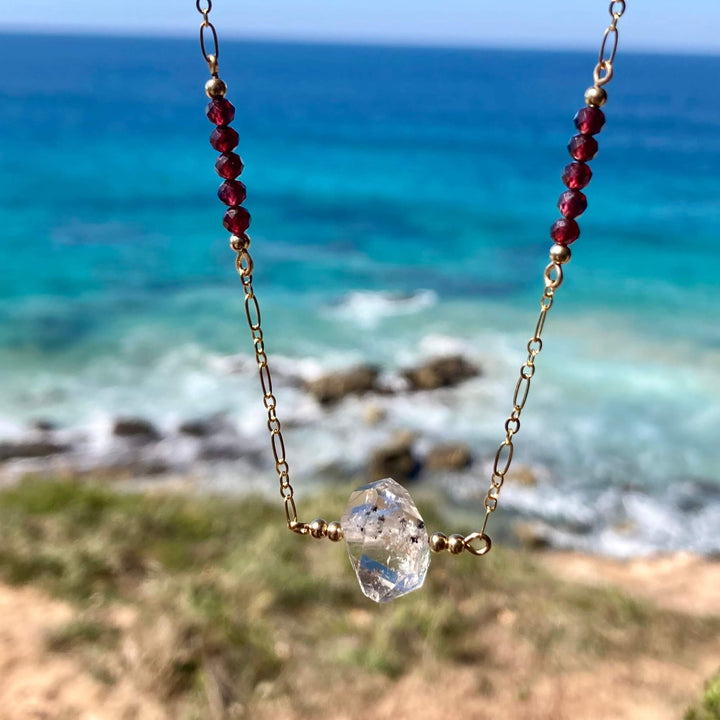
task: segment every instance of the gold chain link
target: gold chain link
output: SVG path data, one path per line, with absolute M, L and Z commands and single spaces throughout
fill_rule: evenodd
M 197 11 L 203 16 L 203 21 L 200 26 L 199 37 L 202 56 L 207 63 L 211 74 L 214 78 L 218 76 L 218 66 L 219 48 L 217 32 L 214 26 L 209 19 L 209 14 L 212 9 L 212 0 L 196 0 L 196 5 Z M 208 32 L 212 41 L 212 48 L 213 52 L 207 53 L 206 36 Z
M 563 282 L 563 270 L 560 262 L 551 262 L 546 268 L 544 274 L 545 289 L 540 301 L 540 311 L 533 335 L 527 343 L 527 358 L 521 367 L 512 400 L 513 405 L 512 410 L 505 423 L 505 437 L 498 447 L 494 460 L 490 487 L 484 501 L 486 513 L 480 534 L 484 534 L 490 514 L 496 510 L 500 491 L 511 466 L 514 454 L 513 437 L 520 431 L 520 418 L 529 396 L 530 386 L 536 370 L 535 360 L 542 350 L 542 335 L 545 325 L 547 314 L 552 306 L 555 292 Z
M 267 413 L 267 427 L 270 434 L 271 446 L 275 462 L 275 469 L 278 475 L 280 494 L 283 499 L 286 519 L 289 528 L 306 535 L 309 527 L 303 523 L 298 523 L 297 512 L 294 499 L 294 490 L 291 483 L 281 422 L 277 414 L 277 400 L 273 390 L 272 378 L 264 343 L 260 308 L 253 286 L 253 271 L 254 265 L 249 250 L 250 239 L 247 235 L 231 237 L 231 247 L 237 251 L 235 265 L 243 286 L 245 311 L 248 326 L 252 337 L 263 397 L 263 403 Z
M 617 23 L 624 13 L 626 8 L 625 0 L 612 0 L 609 5 L 609 13 L 612 19 L 611 23 L 604 32 L 598 56 L 598 61 L 594 69 L 593 74 L 594 83 L 598 87 L 605 85 L 612 79 L 613 73 L 613 65 L 618 45 L 619 33 L 618 35 Z

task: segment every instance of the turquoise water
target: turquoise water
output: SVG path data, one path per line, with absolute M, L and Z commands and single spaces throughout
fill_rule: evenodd
M 363 360 L 380 363 L 388 373 L 438 351 L 459 349 L 482 365 L 485 375 L 458 393 L 387 399 L 387 428 L 358 430 L 356 401 L 326 416 L 291 386 L 281 392 L 286 416 L 303 422 L 290 438 L 301 475 L 346 458 L 359 464 L 389 427 L 411 427 L 430 440 L 467 439 L 484 458 L 499 440 L 525 343 L 533 329 L 568 138 L 594 63 L 593 54 L 454 50 L 224 42 L 223 69 L 241 138 L 257 279 L 269 349 L 283 369 L 306 374 Z M 0 290 L 0 432 L 12 438 L 31 420 L 45 417 L 98 438 L 118 414 L 141 414 L 170 432 L 180 419 L 224 412 L 258 443 L 263 422 L 254 377 L 241 369 L 250 351 L 240 292 L 221 219 L 202 91 L 206 70 L 193 41 L 5 36 L 0 44 L 0 216 L 3 280 Z M 518 445 L 519 460 L 547 467 L 548 483 L 533 491 L 508 490 L 506 503 L 527 514 L 594 519 L 626 514 L 646 530 L 634 541 L 614 535 L 598 520 L 607 549 L 670 545 L 720 549 L 720 458 L 714 433 L 720 418 L 720 302 L 717 228 L 720 221 L 720 96 L 708 92 L 720 71 L 720 58 L 619 54 L 580 237 L 546 330 L 546 341 Z M 667 540 L 660 529 L 669 517 L 675 530 Z M 702 498 L 685 516 L 686 495 Z

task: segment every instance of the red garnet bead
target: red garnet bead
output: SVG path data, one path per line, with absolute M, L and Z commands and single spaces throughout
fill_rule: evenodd
M 219 126 L 210 134 L 210 145 L 216 150 L 223 153 L 232 151 L 238 146 L 239 138 L 237 131 L 231 127 L 227 126 Z
M 582 192 L 575 190 L 567 190 L 560 195 L 558 202 L 558 207 L 562 215 L 567 218 L 574 218 L 582 214 L 587 209 L 587 198 Z
M 592 172 L 590 168 L 587 164 L 580 162 L 574 162 L 567 165 L 564 169 L 562 176 L 563 183 L 569 188 L 573 190 L 579 190 L 587 186 L 590 181 L 592 176 Z
M 235 113 L 235 108 L 229 101 L 224 98 L 214 98 L 208 104 L 206 112 L 208 119 L 213 123 L 217 125 L 227 125 L 234 119 Z
M 224 227 L 234 235 L 240 235 L 246 231 L 250 224 L 250 214 L 244 207 L 232 207 L 226 211 L 223 221 Z
M 234 206 L 241 205 L 246 198 L 246 187 L 242 182 L 235 180 L 227 180 L 218 188 L 218 196 L 222 203 L 229 206 Z
M 569 143 L 568 148 L 571 156 L 577 161 L 586 162 L 592 160 L 596 155 L 598 151 L 598 144 L 595 138 L 590 135 L 580 134 L 574 136 Z
M 574 118 L 575 125 L 579 132 L 583 134 L 594 135 L 600 132 L 605 122 L 605 116 L 602 110 L 597 107 L 584 107 L 577 112 Z
M 551 227 L 550 234 L 555 243 L 561 245 L 568 245 L 575 241 L 580 236 L 580 230 L 576 221 L 570 218 L 559 218 Z
M 236 154 L 232 152 L 220 154 L 215 164 L 216 172 L 222 177 L 226 179 L 234 179 L 241 174 L 244 167 L 244 165 L 240 157 Z

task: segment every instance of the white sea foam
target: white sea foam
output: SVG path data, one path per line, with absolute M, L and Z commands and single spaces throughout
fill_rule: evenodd
M 437 304 L 438 298 L 436 293 L 431 290 L 420 290 L 410 294 L 402 294 L 379 291 L 354 291 L 347 294 L 336 304 L 327 310 L 330 316 L 346 322 L 352 322 L 363 328 L 374 328 L 385 318 L 395 316 L 414 314 Z

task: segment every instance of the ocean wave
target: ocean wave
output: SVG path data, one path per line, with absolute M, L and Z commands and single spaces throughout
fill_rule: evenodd
M 414 314 L 436 305 L 438 301 L 437 292 L 430 290 L 420 290 L 413 293 L 394 293 L 383 291 L 353 291 L 348 293 L 339 301 L 327 309 L 329 315 L 345 322 L 352 322 L 363 328 L 374 328 L 385 318 L 394 316 Z

